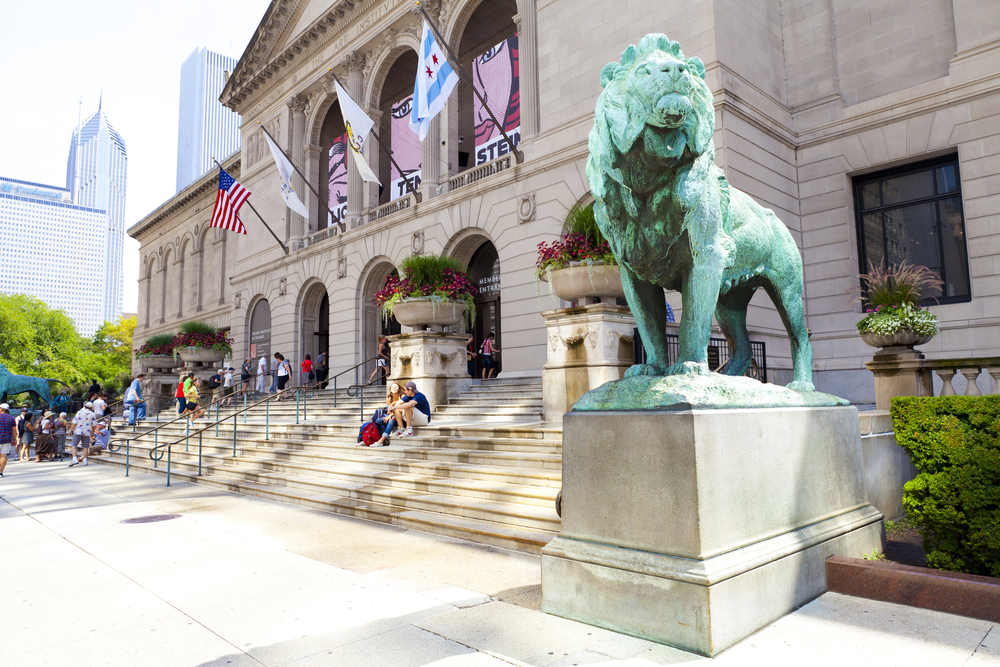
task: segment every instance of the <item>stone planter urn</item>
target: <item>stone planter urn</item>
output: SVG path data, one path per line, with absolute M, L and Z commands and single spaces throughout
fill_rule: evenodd
M 881 348 L 876 354 L 890 353 L 902 350 L 911 350 L 917 345 L 924 345 L 934 337 L 919 334 L 906 327 L 902 327 L 894 334 L 884 335 L 867 331 L 861 333 L 862 340 L 869 346 Z
M 145 370 L 168 370 L 180 365 L 178 361 L 171 355 L 147 355 L 140 358 L 140 362 Z
M 435 301 L 428 298 L 412 298 L 396 303 L 392 312 L 399 324 L 421 330 L 426 327 L 439 332 L 445 326 L 450 326 L 459 323 L 466 309 L 466 303 L 462 301 Z
M 550 290 L 559 298 L 566 301 L 577 301 L 594 297 L 600 298 L 602 303 L 615 304 L 617 298 L 625 296 L 618 265 L 594 264 L 590 265 L 580 262 L 574 262 L 570 266 L 542 274 L 541 279 L 550 283 Z
M 186 363 L 191 363 L 214 364 L 222 361 L 226 354 L 224 350 L 215 350 L 211 348 L 189 347 L 184 347 L 177 350 L 179 357 Z

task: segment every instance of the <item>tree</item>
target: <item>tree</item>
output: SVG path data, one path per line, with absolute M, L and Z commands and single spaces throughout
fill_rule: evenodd
M 117 369 L 116 373 L 128 373 L 131 369 L 133 336 L 138 319 L 134 316 L 129 318 L 119 317 L 116 322 L 104 322 L 96 331 L 92 340 L 95 351 L 106 356 Z

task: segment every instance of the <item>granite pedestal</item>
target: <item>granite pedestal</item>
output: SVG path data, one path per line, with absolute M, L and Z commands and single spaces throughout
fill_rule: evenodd
M 562 531 L 542 552 L 543 611 L 711 656 L 713 656 L 825 591 L 825 560 L 832 555 L 859 556 L 883 547 L 882 515 L 869 504 L 865 490 L 857 411 L 854 407 L 837 407 L 570 412 L 564 417 Z

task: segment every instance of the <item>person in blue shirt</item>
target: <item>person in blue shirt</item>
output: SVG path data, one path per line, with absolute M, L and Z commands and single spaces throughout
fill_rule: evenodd
M 125 414 L 128 425 L 134 425 L 137 420 L 141 421 L 146 418 L 146 406 L 142 396 L 140 382 L 144 377 L 144 373 L 139 373 L 125 392 L 124 400 Z
M 413 436 L 413 426 L 426 426 L 431 420 L 430 408 L 429 403 L 424 395 L 418 391 L 415 383 L 411 381 L 406 383 L 404 392 L 406 399 L 393 410 L 397 424 L 401 425 L 395 433 L 396 437 Z M 405 419 L 406 429 L 401 426 Z

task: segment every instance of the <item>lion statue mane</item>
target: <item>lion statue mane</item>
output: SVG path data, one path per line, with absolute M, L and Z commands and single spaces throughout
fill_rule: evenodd
M 707 351 L 714 314 L 733 351 L 725 373 L 742 376 L 751 364 L 751 348 L 746 325 L 747 305 L 758 287 L 764 288 L 775 304 L 791 340 L 794 374 L 790 389 L 810 392 L 812 353 L 804 321 L 802 264 L 798 249 L 786 226 L 768 209 L 762 207 L 744 193 L 730 186 L 722 170 L 715 165 L 713 96 L 706 83 L 704 65 L 698 57 L 685 58 L 678 43 L 661 34 L 649 34 L 623 51 L 620 62 L 607 63 L 600 74 L 603 90 L 597 102 L 594 127 L 590 133 L 587 176 L 595 202 L 595 218 L 620 266 L 623 287 L 647 351 L 647 363 L 630 367 L 625 376 L 709 373 Z M 677 361 L 668 367 L 664 289 L 681 291 L 682 305 Z

